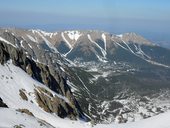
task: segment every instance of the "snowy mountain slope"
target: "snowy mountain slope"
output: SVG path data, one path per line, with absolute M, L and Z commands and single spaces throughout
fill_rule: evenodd
M 15 47 L 9 43 L 1 39 L 0 44 L 0 72 L 1 76 L 0 83 L 1 89 L 0 93 L 0 97 L 5 104 L 10 108 L 15 109 L 18 111 L 22 111 L 35 117 L 44 120 L 49 120 L 49 123 L 57 127 L 56 122 L 56 117 L 62 124 L 62 121 L 64 125 L 64 120 L 58 117 L 64 118 L 68 118 L 74 120 L 81 118 L 85 120 L 87 119 L 84 115 L 78 103 L 72 94 L 69 87 L 66 82 L 66 77 L 64 77 L 64 69 L 58 65 L 60 70 L 58 72 L 52 73 L 50 72 L 54 71 L 47 66 L 41 63 L 37 63 L 33 61 L 29 55 L 24 53 L 21 49 Z M 73 123 L 70 120 L 69 127 Z
M 54 128 L 54 127 L 44 121 L 28 115 L 27 114 L 23 114 L 15 110 L 6 108 L 0 108 L 0 123 L 1 121 L 0 126 L 2 128 L 16 128 L 18 127 L 23 128 L 21 127 L 26 128 L 40 128 L 38 127 L 45 128 Z
M 37 81 L 33 80 L 33 78 L 32 78 L 18 67 L 14 66 L 12 63 L 12 61 L 10 61 L 6 63 L 5 66 L 0 65 L 1 82 L 1 89 L 2 87 L 0 94 L 2 98 L 6 102 L 8 103 L 9 107 L 15 107 L 15 105 L 17 106 L 17 104 L 15 104 L 14 106 L 14 103 L 19 103 L 19 105 L 21 105 L 23 101 L 23 104 L 26 102 L 19 99 L 17 99 L 18 94 L 16 92 L 20 93 L 19 92 L 19 90 L 22 90 L 27 94 L 33 98 L 34 99 L 30 99 L 31 102 L 31 100 L 35 101 L 34 97 L 34 90 L 39 87 L 42 87 L 49 91 L 51 90 L 46 87 L 46 86 L 41 84 Z M 60 98 L 66 102 L 69 102 L 67 98 L 62 96 L 58 94 L 53 93 L 53 95 L 55 95 Z M 5 95 L 7 96 L 9 97 L 5 97 Z M 12 101 L 15 100 L 17 101 Z M 12 105 L 10 105 L 11 103 Z M 9 91 L 10 90 L 12 91 Z M 10 101 L 7 101 L 8 100 Z
M 36 62 L 32 60 L 32 56 L 30 56 L 28 52 L 23 51 L 23 49 L 13 47 L 13 46 L 3 41 L 0 41 L 0 52 L 1 56 L 0 60 L 1 64 L 7 63 L 6 62 L 7 60 L 12 59 L 13 63 L 22 69 L 26 72 L 33 78 L 44 84 L 52 90 L 57 93 L 68 98 L 69 102 L 69 104 L 67 103 L 63 103 L 59 99 L 59 102 L 61 102 L 61 104 L 52 103 L 48 104 L 49 109 L 45 109 L 50 112 L 58 113 L 60 117 L 64 117 L 63 118 L 68 116 L 71 118 L 75 119 L 77 118 L 76 116 L 84 118 L 86 116 L 84 116 L 78 103 L 72 93 L 69 86 L 66 81 L 67 81 L 67 77 L 64 68 L 67 68 L 63 62 L 61 60 L 59 65 L 56 61 L 55 63 L 56 67 L 48 66 L 39 62 L 37 64 Z M 48 100 L 46 96 L 39 93 L 39 90 L 43 91 L 41 88 L 38 90 L 36 90 L 36 94 L 40 97 L 41 102 L 46 105 L 45 103 L 49 101 Z M 55 105 L 59 107 L 58 109 L 54 109 L 56 108 L 52 106 Z M 56 97 L 52 97 L 52 101 L 57 99 Z M 66 64 L 68 62 L 67 60 Z M 61 112 L 60 110 L 61 108 Z
M 15 125 L 19 125 L 20 123 L 27 126 L 28 127 L 32 125 L 32 127 L 33 127 L 40 124 L 37 123 L 33 124 L 34 121 L 35 123 L 37 119 L 33 120 L 34 117 L 28 117 L 21 114 L 19 114 L 15 116 L 16 112 L 11 110 L 11 109 L 15 110 L 22 109 L 26 109 L 30 111 L 36 118 L 43 120 L 47 122 L 53 126 L 57 128 L 74 128 L 78 125 L 80 127 L 86 125 L 85 122 L 82 125 L 81 121 L 72 121 L 68 119 L 63 119 L 59 118 L 56 114 L 47 112 L 42 109 L 37 102 L 35 92 L 38 88 L 39 87 L 43 88 L 48 91 L 52 93 L 53 96 L 56 96 L 66 102 L 69 102 L 67 98 L 55 93 L 42 84 L 32 78 L 22 70 L 18 67 L 14 66 L 10 60 L 9 62 L 3 65 L 0 65 L 0 88 L 1 88 L 0 92 L 0 96 L 10 109 L 9 110 L 5 109 L 3 112 L 1 108 L 0 107 L 0 112 L 1 114 L 5 113 L 5 115 L 9 113 L 9 117 L 8 116 L 4 118 L 2 117 L 4 116 L 0 116 L 0 122 L 2 121 L 4 122 L 0 124 L 0 127 L 3 127 L 8 124 L 5 123 L 12 123 L 13 127 Z M 27 100 L 23 99 L 20 94 L 20 90 L 22 90 L 25 94 L 27 98 Z M 23 122 L 24 118 L 28 119 L 28 121 L 32 122 L 32 123 L 28 125 L 29 122 L 25 123 Z M 15 121 L 16 118 L 13 118 L 18 116 L 18 122 L 17 120 Z M 12 114 L 14 117 L 11 117 L 10 118 L 10 114 Z M 66 121 L 67 123 L 64 122 Z

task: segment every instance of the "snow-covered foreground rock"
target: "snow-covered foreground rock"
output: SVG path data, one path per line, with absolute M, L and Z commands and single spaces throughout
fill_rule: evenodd
M 0 126 L 2 128 L 7 128 L 21 126 L 19 127 L 34 128 L 39 128 L 37 127 L 46 128 L 53 128 L 52 126 L 48 124 L 41 120 L 35 118 L 26 114 L 23 114 L 14 110 L 6 108 L 0 108 L 0 123 L 1 121 Z
M 41 87 L 47 90 L 53 94 L 66 101 L 66 103 L 68 99 L 58 94 L 57 94 L 49 89 L 44 85 L 35 80 L 26 73 L 21 69 L 20 68 L 13 65 L 11 61 L 7 61 L 9 62 L 3 65 L 0 65 L 0 96 L 2 99 L 4 103 L 6 103 L 9 108 L 4 109 L 0 107 L 0 128 L 9 127 L 13 127 L 16 125 L 22 124 L 30 128 L 30 126 L 33 128 L 37 128 L 38 123 L 33 123 L 40 119 L 44 121 L 57 128 L 67 128 L 86 127 L 87 123 L 85 123 L 82 121 L 73 121 L 67 118 L 65 119 L 60 118 L 55 114 L 48 113 L 46 112 L 41 108 L 39 106 L 36 100 L 35 94 L 34 93 L 34 89 L 36 89 L 36 87 Z M 19 109 L 26 109 L 30 111 L 34 116 L 33 117 L 24 115 L 22 114 L 16 114 L 16 111 L 13 110 L 17 110 Z M 20 90 L 23 90 L 28 99 L 27 101 L 22 99 L 22 97 L 18 94 L 20 94 Z

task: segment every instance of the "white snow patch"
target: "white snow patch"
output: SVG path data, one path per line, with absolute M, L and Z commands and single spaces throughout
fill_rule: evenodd
M 121 38 L 123 37 L 123 34 L 118 34 L 120 35 L 115 35 Z
M 34 35 L 36 33 L 40 33 L 44 35 L 42 36 L 47 36 L 51 38 L 53 38 L 51 37 L 57 35 L 57 32 L 53 33 L 49 32 L 45 32 L 45 31 L 39 29 L 37 30 L 30 29 L 32 30 L 28 30 L 31 31 Z
M 38 42 L 35 38 L 30 35 L 27 35 L 28 38 L 32 41 L 38 43 Z
M 95 53 L 96 57 L 97 55 L 98 60 L 102 62 L 107 63 L 108 61 L 104 59 Z
M 134 52 L 126 42 L 122 40 L 123 42 L 132 53 L 134 53 Z
M 105 101 L 103 101 L 101 105 L 101 106 L 103 110 L 102 109 L 102 114 L 104 114 L 107 109 L 108 111 L 109 107 L 109 102 Z
M 64 57 L 67 57 L 68 54 L 72 52 L 71 51 L 74 49 L 72 47 L 65 55 L 64 53 Z
M 78 78 L 84 87 L 88 92 L 89 93 L 90 92 L 88 88 L 87 88 L 85 84 L 77 74 L 76 74 Z
M 47 45 L 47 46 L 53 50 L 54 50 L 55 53 L 59 53 L 57 49 L 44 37 L 40 32 L 37 33 L 40 35 Z
M 70 43 L 69 43 L 65 37 L 63 32 L 62 31 L 61 35 L 63 39 L 69 47 L 71 50 L 72 48 L 72 47 Z
M 78 31 L 67 31 L 68 35 L 71 40 L 73 40 L 77 41 L 82 34 Z
M 112 41 L 114 41 L 117 45 L 126 50 L 129 50 L 120 44 L 121 43 L 116 42 L 112 39 Z
M 28 46 L 32 49 L 32 47 L 28 42 Z
M 39 30 L 44 36 L 48 36 L 52 37 L 53 35 L 53 33 L 47 32 L 40 30 Z
M 106 52 L 106 36 L 103 32 L 102 36 L 104 43 L 104 48 Z
M 107 52 L 94 41 L 92 39 L 90 35 L 89 34 L 87 35 L 89 40 L 93 43 L 100 49 L 102 53 L 104 58 L 106 58 Z
M 141 48 L 139 44 L 138 47 L 134 44 L 135 48 L 137 52 L 135 53 L 142 55 L 144 57 L 148 57 L 146 58 L 151 59 L 151 57 L 144 53 L 144 52 Z
M 106 71 L 108 72 L 103 72 L 102 77 L 104 77 L 104 78 L 108 76 L 111 72 L 112 71 Z
M 25 47 L 23 45 L 23 40 L 21 40 L 20 43 L 21 47 L 25 49 Z
M 77 91 L 78 93 L 79 89 L 77 89 L 77 86 L 73 84 L 73 83 L 68 80 L 67 79 L 67 83 L 71 88 L 72 93 L 73 92 Z
M 43 121 L 31 116 L 27 115 L 28 114 L 23 114 L 19 112 L 15 111 L 17 110 L 6 108 L 0 108 L 0 123 L 1 121 L 0 126 L 2 128 L 14 128 L 15 125 L 15 127 L 17 126 L 21 126 L 25 128 L 41 128 L 39 127 L 44 128 L 53 128 L 53 127 Z M 41 124 L 42 121 L 42 126 Z

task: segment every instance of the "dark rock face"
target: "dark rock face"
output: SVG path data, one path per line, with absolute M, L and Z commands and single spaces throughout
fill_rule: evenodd
M 0 97 L 0 107 L 4 107 L 7 108 L 8 106 L 4 103 L 2 99 Z
M 50 95 L 52 99 L 50 99 L 43 93 L 47 93 L 49 92 L 41 89 L 38 89 L 41 91 L 37 92 L 35 89 L 37 100 L 38 102 L 40 107 L 42 107 L 45 111 L 55 113 L 59 116 L 63 118 L 65 117 L 69 117 L 72 119 L 76 119 L 77 117 L 84 118 L 86 119 L 78 103 L 74 97 L 69 87 L 66 82 L 66 80 L 63 76 L 62 74 L 56 72 L 52 69 L 51 69 L 47 66 L 46 65 L 34 62 L 34 61 L 26 56 L 21 49 L 13 47 L 12 45 L 4 43 L 5 42 L 0 41 L 0 63 L 3 64 L 10 59 L 12 59 L 13 64 L 19 67 L 25 71 L 32 77 L 40 82 L 44 84 L 52 90 L 68 99 L 68 103 L 64 102 L 66 101 L 61 101 L 58 97 L 54 97 Z M 3 102 L 1 102 L 2 106 L 4 106 Z
M 76 119 L 78 115 L 77 114 L 76 109 L 74 104 L 68 103 L 62 99 L 61 99 L 56 96 L 52 94 L 47 90 L 43 88 L 39 87 L 38 86 L 35 90 L 36 98 L 37 102 L 41 108 L 42 108 L 47 112 L 57 113 L 59 117 L 63 118 L 66 117 L 70 117 L 70 119 Z M 46 96 L 47 95 L 49 96 Z
M 9 53 L 7 53 L 6 49 L 5 51 L 5 47 L 1 42 L 0 45 L 0 63 L 3 64 L 8 60 L 9 60 L 10 56 L 9 58 Z
M 28 99 L 25 93 L 24 94 L 24 90 L 19 90 L 19 94 L 23 100 L 28 101 Z
M 20 113 L 24 113 L 31 116 L 34 116 L 32 112 L 31 112 L 27 109 L 19 109 L 16 111 L 22 112 Z

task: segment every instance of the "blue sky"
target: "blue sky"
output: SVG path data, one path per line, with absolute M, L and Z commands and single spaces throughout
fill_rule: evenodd
M 137 32 L 142 33 L 147 32 L 158 33 L 166 33 L 170 32 L 170 0 L 0 0 L 0 27 L 9 27 L 32 28 L 38 28 L 43 29 L 48 31 L 52 31 L 70 29 L 97 29 L 111 32 L 115 33 L 128 32 Z

